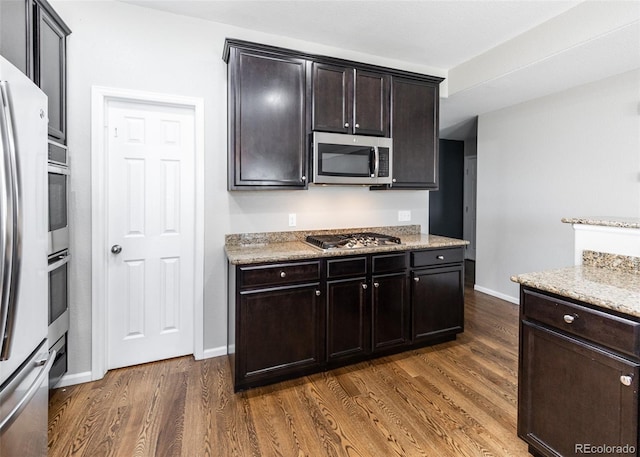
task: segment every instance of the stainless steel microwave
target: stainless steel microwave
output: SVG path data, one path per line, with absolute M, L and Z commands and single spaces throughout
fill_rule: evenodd
M 376 137 L 318 132 L 314 132 L 313 137 L 312 153 L 313 157 L 313 183 L 318 184 L 371 185 L 392 184 L 393 143 L 391 138 Z

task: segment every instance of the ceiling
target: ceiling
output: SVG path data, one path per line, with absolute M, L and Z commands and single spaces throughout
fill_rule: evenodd
M 427 69 L 433 74 L 448 77 L 442 91 L 440 121 L 442 138 L 463 139 L 475 135 L 475 117 L 481 114 L 640 67 L 640 1 L 546 0 L 467 0 L 412 0 L 364 1 L 360 0 L 234 1 L 216 0 L 126 0 L 128 3 L 347 50 L 400 62 Z

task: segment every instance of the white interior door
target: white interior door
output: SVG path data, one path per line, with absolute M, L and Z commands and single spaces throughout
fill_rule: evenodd
M 465 258 L 475 260 L 476 256 L 476 200 L 477 178 L 477 156 L 468 156 L 464 158 L 465 165 L 464 188 L 464 200 L 465 210 L 463 220 L 463 238 L 471 243 L 466 248 L 466 254 Z
M 110 101 L 107 106 L 108 216 L 107 236 L 109 253 L 107 281 L 107 369 L 116 368 L 193 353 L 194 269 L 195 241 L 195 126 L 193 109 L 130 101 Z

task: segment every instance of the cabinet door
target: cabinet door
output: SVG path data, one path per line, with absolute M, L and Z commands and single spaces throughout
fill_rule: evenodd
M 463 313 L 464 307 L 464 294 L 463 290 L 464 282 L 462 265 L 443 267 L 414 271 L 412 275 L 411 288 L 412 318 L 412 338 L 414 343 L 435 338 L 449 334 L 455 334 L 463 331 L 464 321 Z
M 407 344 L 408 340 L 408 313 L 407 278 L 405 272 L 397 274 L 374 276 L 372 282 L 372 340 L 374 352 Z
M 44 5 L 44 3 L 36 2 L 37 20 L 36 58 L 35 81 L 48 97 L 49 137 L 63 143 L 66 141 L 66 37 L 68 30 Z
M 379 136 L 388 136 L 389 128 L 389 85 L 390 77 L 387 75 L 356 70 L 355 75 L 353 131 L 356 134 Z
M 313 87 L 312 110 L 312 118 L 313 130 L 340 133 L 352 133 L 353 103 L 352 104 L 354 69 L 350 68 L 314 62 L 312 83 Z
M 327 358 L 329 362 L 336 360 L 343 360 L 356 357 L 370 352 L 370 314 L 367 308 L 368 289 L 366 277 L 333 281 L 327 282 Z
M 392 110 L 391 129 L 393 141 L 393 188 L 430 189 L 438 189 L 438 133 L 439 85 L 432 83 L 395 77 L 392 81 Z
M 285 189 L 306 188 L 307 151 L 306 92 L 306 65 L 303 59 L 235 48 L 231 50 L 229 65 L 229 186 L 230 190 L 251 189 Z
M 301 373 L 320 364 L 323 358 L 321 332 L 322 321 L 319 283 L 244 292 L 240 292 L 239 309 L 236 315 L 236 387 L 256 385 L 288 376 Z
M 638 443 L 638 385 L 639 365 L 593 346 L 527 322 L 523 322 L 521 329 L 518 416 L 518 434 L 534 448 L 544 455 L 556 455 L 571 456 L 585 454 L 585 446 L 622 446 L 633 447 L 633 452 L 617 451 L 598 452 L 599 454 L 622 455 L 637 455 Z
M 31 0 L 4 0 L 0 2 L 0 54 L 8 60 L 25 74 L 32 78 L 32 66 L 33 62 L 32 43 L 32 17 Z

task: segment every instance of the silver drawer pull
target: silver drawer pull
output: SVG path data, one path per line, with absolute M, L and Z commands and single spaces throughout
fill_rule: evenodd
M 420 278 L 419 277 L 415 277 L 413 278 L 414 282 L 418 283 L 420 280 Z
M 317 295 L 315 296 L 319 296 L 321 295 L 321 291 L 320 290 L 316 290 L 315 294 Z
M 373 284 L 375 288 L 378 288 L 380 284 L 378 282 L 374 282 Z
M 620 381 L 623 385 L 628 386 L 630 386 L 631 385 L 633 381 L 633 377 L 628 375 L 624 375 L 620 376 Z
M 287 277 L 286 276 L 286 273 L 283 271 L 280 272 L 280 277 L 283 278 Z
M 564 321 L 568 324 L 570 324 L 574 322 L 575 318 L 575 316 L 569 315 L 567 314 L 563 316 Z
M 442 255 L 438 255 L 436 258 L 439 260 L 443 260 L 446 258 Z
M 365 289 L 366 290 L 368 286 L 366 285 L 368 284 L 363 283 L 362 285 L 362 289 Z

